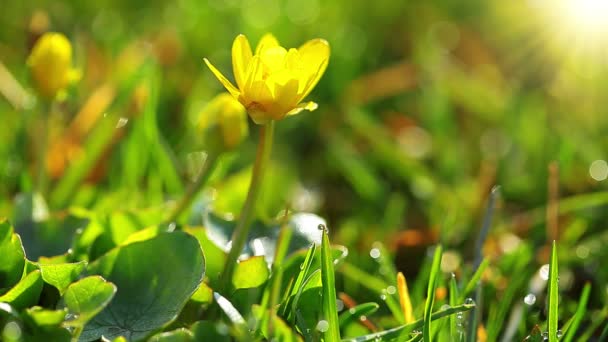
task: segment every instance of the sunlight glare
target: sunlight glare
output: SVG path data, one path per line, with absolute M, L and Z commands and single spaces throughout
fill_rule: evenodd
M 563 3 L 563 8 L 564 14 L 568 16 L 570 20 L 570 24 L 583 33 L 594 35 L 599 35 L 608 33 L 608 0 L 565 0 Z

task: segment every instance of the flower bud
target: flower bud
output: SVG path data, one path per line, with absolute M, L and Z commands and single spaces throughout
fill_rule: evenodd
M 203 140 L 207 148 L 216 153 L 233 150 L 248 136 L 248 130 L 247 115 L 242 104 L 228 93 L 222 93 L 217 96 L 206 105 L 199 116 L 198 125 L 203 134 Z
M 27 64 L 31 72 L 36 88 L 41 96 L 52 99 L 62 92 L 70 83 L 79 79 L 79 72 L 72 68 L 72 47 L 68 39 L 61 33 L 48 32 L 41 36 L 37 41 L 28 57 Z

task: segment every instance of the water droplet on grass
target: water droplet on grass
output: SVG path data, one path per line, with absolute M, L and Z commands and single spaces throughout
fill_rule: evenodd
M 535 304 L 536 300 L 536 296 L 534 294 L 530 293 L 524 297 L 524 300 L 525 304 L 530 305 L 530 306 L 534 304 Z
M 369 253 L 370 256 L 374 259 L 376 259 L 380 257 L 381 255 L 381 253 L 379 249 L 377 248 L 372 248 Z
M 549 278 L 549 272 L 550 268 L 549 264 L 546 264 L 542 266 L 541 267 L 539 270 L 539 273 L 540 277 L 544 280 L 548 280 Z
M 324 320 L 320 320 L 317 325 L 316 328 L 317 330 L 321 332 L 325 332 L 328 330 L 329 326 L 329 325 L 328 321 Z

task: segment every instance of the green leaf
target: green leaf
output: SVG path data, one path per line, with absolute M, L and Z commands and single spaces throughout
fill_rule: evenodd
M 435 291 L 437 284 L 438 277 L 440 274 L 440 267 L 442 255 L 442 246 L 438 245 L 435 250 L 433 261 L 431 269 L 429 281 L 427 289 L 427 298 L 424 311 L 423 339 L 426 342 L 431 342 L 431 316 L 435 295 Z
M 24 324 L 23 335 L 23 340 L 30 342 L 44 342 L 48 341 L 59 342 L 67 342 L 71 340 L 72 336 L 69 330 L 61 326 L 62 323 L 67 313 L 67 310 L 49 310 L 37 306 L 26 310 L 22 314 Z
M 7 220 L 0 220 L 0 254 L 1 258 L 0 267 L 0 294 L 4 292 L 18 283 L 22 276 L 25 263 L 25 255 L 20 238 L 17 234 L 14 234 L 14 229 Z
M 269 276 L 269 271 L 268 266 L 263 256 L 255 256 L 239 262 L 236 267 L 232 282 L 235 289 L 250 288 L 258 287 L 265 283 Z
M 549 273 L 549 280 L 548 289 L 549 293 L 548 302 L 548 324 L 549 342 L 558 342 L 558 307 L 559 295 L 558 272 L 557 249 L 555 240 L 554 242 L 553 240 Z
M 196 302 L 200 304 L 211 303 L 213 300 L 213 291 L 206 283 L 202 282 L 199 287 L 193 295 L 192 294 L 191 300 Z
M 38 326 L 59 326 L 64 320 L 66 316 L 67 312 L 66 310 L 50 310 L 37 306 L 33 307 L 25 310 L 25 315 L 31 319 L 32 323 Z
M 65 325 L 71 327 L 82 327 L 108 305 L 114 296 L 117 290 L 116 286 L 99 276 L 89 276 L 78 281 L 68 286 L 63 297 L 63 301 L 70 314 L 70 318 L 66 320 Z
M 173 321 L 200 284 L 204 275 L 204 258 L 198 241 L 190 235 L 182 232 L 162 233 L 151 239 L 134 243 L 114 249 L 89 266 L 90 273 L 99 274 L 116 285 L 119 290 L 110 304 L 87 324 L 81 336 L 81 340 L 90 341 L 103 337 L 110 339 L 123 335 L 131 340 L 143 339 L 151 333 Z
M 323 340 L 329 342 L 336 342 L 340 341 L 339 323 L 336 304 L 336 294 L 334 268 L 334 261 L 331 248 L 327 234 L 327 230 L 323 228 L 323 233 L 321 249 L 321 275 L 323 288 L 322 293 L 322 298 L 323 318 L 328 324 L 327 329 L 324 331 L 320 329 L 322 332 Z
M 42 278 L 39 270 L 32 272 L 27 275 L 5 294 L 0 297 L 0 302 L 5 302 L 18 309 L 21 309 L 35 305 L 38 301 L 42 290 L 43 284 Z
M 153 336 L 147 342 L 191 342 L 195 341 L 193 333 L 188 330 L 184 328 L 181 328 L 176 330 L 167 332 L 160 333 Z
M 60 295 L 63 295 L 68 286 L 78 278 L 86 266 L 86 262 L 82 261 L 77 263 L 49 264 L 38 263 L 37 265 L 40 269 L 43 280 L 47 283 L 53 286 L 59 290 Z

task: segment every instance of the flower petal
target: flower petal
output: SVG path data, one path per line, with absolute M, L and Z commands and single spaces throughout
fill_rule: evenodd
M 252 57 L 252 53 L 250 45 L 247 39 L 244 35 L 240 34 L 234 41 L 232 48 L 232 59 L 233 71 L 237 85 L 242 91 L 247 77 L 246 73 L 248 65 Z
M 250 96 L 252 92 L 252 86 L 255 82 L 260 81 L 258 82 L 263 82 L 262 76 L 263 74 L 263 69 L 261 61 L 259 56 L 256 55 L 252 57 L 247 68 L 246 73 L 247 76 L 245 81 L 244 88 L 241 89 L 242 95 L 246 100 L 247 102 L 251 101 Z
M 275 47 L 280 46 L 278 41 L 272 34 L 268 33 L 267 32 L 260 40 L 256 48 L 255 54 L 258 55 L 265 49 L 271 47 Z
M 282 119 L 288 112 L 292 111 L 297 104 L 298 92 L 299 83 L 297 79 L 290 79 L 284 83 L 280 83 L 276 82 L 272 85 L 274 89 L 273 90 L 273 104 L 272 113 L 273 119 L 278 120 Z
M 303 67 L 306 68 L 307 74 L 311 76 L 307 81 L 299 100 L 301 100 L 309 94 L 316 85 L 325 71 L 329 60 L 330 52 L 329 43 L 323 39 L 315 39 L 309 41 L 300 47 L 298 50 Z
M 295 115 L 303 111 L 304 110 L 313 111 L 317 109 L 318 108 L 318 104 L 314 102 L 310 101 L 309 102 L 301 103 L 295 108 L 286 114 L 289 116 L 294 115 Z
M 222 84 L 230 93 L 232 95 L 237 98 L 239 98 L 238 97 L 240 93 L 238 89 L 217 69 L 207 60 L 209 59 L 204 58 L 204 60 L 209 69 L 211 70 L 216 77 Z

